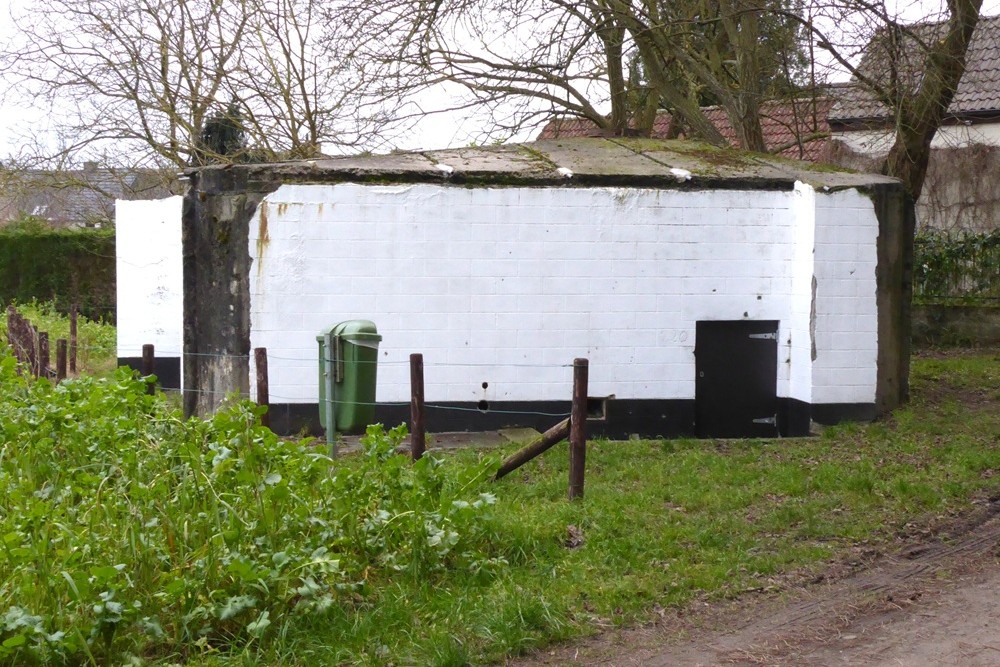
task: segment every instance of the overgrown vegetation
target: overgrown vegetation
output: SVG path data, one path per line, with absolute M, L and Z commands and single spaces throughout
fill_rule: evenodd
M 92 318 L 113 321 L 115 316 L 116 283 L 115 235 L 113 229 L 54 229 L 39 221 L 25 219 L 18 223 L 0 227 L 0 306 L 5 307 L 10 301 L 27 302 L 35 299 L 52 302 L 60 312 L 67 312 L 73 303 L 77 303 L 82 313 Z
M 952 235 L 945 232 L 930 230 L 918 234 L 915 239 L 914 254 L 914 295 L 917 301 L 931 302 L 1000 304 L 1000 231 Z
M 957 358 L 919 358 L 914 361 L 913 404 L 882 423 L 829 428 L 820 438 L 773 441 L 696 441 L 592 442 L 589 447 L 586 500 L 567 503 L 565 453 L 559 447 L 498 484 L 486 484 L 495 456 L 470 450 L 413 465 L 392 451 L 403 432 L 370 432 L 365 453 L 331 462 L 308 442 L 282 442 L 258 425 L 254 407 L 237 403 L 210 421 L 184 421 L 125 374 L 52 386 L 20 379 L 6 356 L 0 364 L 0 630 L 0 664 L 193 664 L 202 666 L 352 664 L 476 665 L 613 624 L 647 621 L 656 609 L 783 584 L 789 572 L 814 569 L 862 544 L 866 551 L 890 550 L 896 536 L 963 512 L 983 491 L 995 492 L 1000 458 L 1000 359 L 995 352 Z
M 492 554 L 489 514 L 494 497 L 479 490 L 486 471 L 483 465 L 448 470 L 431 456 L 412 467 L 392 453 L 402 433 L 370 431 L 365 455 L 348 467 L 331 468 L 329 459 L 306 442 L 283 442 L 261 426 L 254 406 L 238 403 L 207 421 L 183 421 L 160 400 L 143 394 L 143 384 L 123 371 L 108 379 L 83 378 L 53 387 L 46 381 L 30 383 L 19 376 L 9 355 L 0 362 L 0 533 L 4 558 L 0 570 L 0 664 L 119 664 L 150 656 L 182 661 L 198 654 L 249 647 L 331 613 L 365 608 L 373 592 L 403 580 L 413 587 L 429 586 L 450 571 L 488 580 L 503 561 Z

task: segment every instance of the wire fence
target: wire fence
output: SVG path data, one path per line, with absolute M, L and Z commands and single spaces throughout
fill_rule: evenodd
M 449 405 L 439 402 L 425 404 L 426 408 L 434 411 L 511 415 L 564 418 L 569 416 L 569 412 L 545 410 L 522 410 L 479 406 Z M 484 369 L 572 369 L 573 363 L 547 364 L 519 360 L 508 362 L 480 362 L 434 361 L 423 364 L 432 369 L 454 367 Z M 169 394 L 253 399 L 253 391 L 245 390 L 166 387 L 162 391 Z M 225 359 L 241 364 L 250 362 L 254 355 L 222 352 L 172 352 L 166 353 L 168 358 Z M 405 407 L 410 405 L 410 401 L 378 401 L 340 400 L 330 397 L 319 397 L 317 404 L 350 405 L 369 407 Z M 10 336 L 11 332 L 17 333 L 22 327 L 26 332 L 31 327 L 21 318 L 15 318 L 9 328 L 9 342 L 23 361 L 28 362 L 27 345 L 27 333 L 20 337 Z M 267 354 L 268 359 L 302 365 L 309 365 L 329 363 L 342 363 L 344 360 L 321 355 L 305 357 Z M 105 355 L 115 353 L 120 356 L 139 357 L 140 355 L 122 355 L 117 346 L 105 345 L 89 345 L 77 343 L 74 347 L 75 351 L 96 353 Z M 389 359 L 376 360 L 353 359 L 349 362 L 354 365 L 410 366 L 411 360 Z M 268 393 L 268 400 L 293 404 L 310 402 L 302 397 Z M 37 338 L 31 346 L 36 356 L 39 352 Z M 30 363 L 36 367 L 40 364 L 36 358 L 31 358 Z M 149 359 L 155 365 L 156 357 Z
M 535 417 L 567 418 L 571 413 L 567 411 L 516 409 L 488 406 L 449 405 L 440 402 L 424 403 L 426 409 L 444 412 L 509 415 L 518 415 Z M 514 362 L 489 363 L 485 362 L 458 362 L 443 361 L 423 364 L 432 368 L 462 367 L 467 368 L 494 368 L 573 369 L 573 364 L 553 364 Z M 410 401 L 379 401 L 343 400 L 325 396 L 316 398 L 316 405 L 357 406 L 379 408 L 399 408 L 411 406 Z M 246 390 L 217 390 L 198 388 L 168 388 L 163 391 L 175 394 L 191 394 L 200 396 L 253 398 L 253 392 Z M 325 362 L 337 363 L 343 360 L 319 355 L 307 358 L 268 354 L 266 359 L 309 365 Z M 224 353 L 185 352 L 175 356 L 234 360 L 239 363 L 248 362 L 255 355 Z M 269 402 L 296 404 L 311 404 L 310 400 L 300 395 L 292 396 L 267 392 Z M 411 360 L 375 360 L 351 359 L 350 364 L 361 364 L 407 366 L 411 365 Z

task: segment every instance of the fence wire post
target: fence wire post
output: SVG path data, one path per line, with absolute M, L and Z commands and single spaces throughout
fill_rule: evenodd
M 268 367 L 267 353 L 266 348 L 262 347 L 254 348 L 254 352 L 256 375 L 256 402 L 261 406 L 266 408 L 261 417 L 261 425 L 268 428 L 271 426 L 270 417 L 269 390 Z
M 585 460 L 586 454 L 586 429 L 589 359 L 581 358 L 575 358 L 573 364 L 573 396 L 570 423 L 570 436 L 569 479 L 568 498 L 572 500 L 583 497 L 584 493 Z
M 49 336 L 48 332 L 38 332 L 38 377 L 49 378 L 50 354 Z
M 420 460 L 425 451 L 425 420 L 424 395 L 423 356 L 419 353 L 410 354 L 411 413 L 411 429 L 410 436 L 412 461 Z
M 153 375 L 155 371 L 155 353 L 153 344 L 144 344 L 142 348 L 142 374 L 147 377 Z M 149 396 L 155 394 L 155 383 L 147 379 L 147 385 L 146 392 Z
M 38 350 L 38 341 L 39 339 L 37 326 L 27 324 L 26 332 L 27 336 L 27 348 L 29 364 L 32 375 L 37 379 L 40 375 L 40 370 Z
M 78 311 L 78 306 L 74 302 L 70 309 L 70 328 L 69 351 L 69 372 L 75 374 L 77 371 L 77 359 L 78 337 L 77 329 Z
M 56 342 L 56 379 L 59 383 L 67 377 L 67 349 L 68 347 L 66 339 L 58 339 Z

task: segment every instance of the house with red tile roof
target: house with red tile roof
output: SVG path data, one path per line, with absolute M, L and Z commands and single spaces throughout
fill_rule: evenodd
M 808 96 L 800 98 L 765 102 L 760 109 L 762 129 L 768 152 L 790 158 L 816 162 L 828 162 L 830 152 L 828 114 L 834 102 L 833 98 L 822 96 Z M 552 120 L 544 126 L 537 139 L 549 139 L 604 136 L 605 132 L 586 118 L 560 117 Z M 675 120 L 669 112 L 661 111 L 655 119 L 651 133 L 651 138 L 664 139 L 683 137 L 683 132 L 674 126 Z M 735 142 L 736 134 L 724 109 L 716 106 L 704 109 L 708 118 L 726 139 Z

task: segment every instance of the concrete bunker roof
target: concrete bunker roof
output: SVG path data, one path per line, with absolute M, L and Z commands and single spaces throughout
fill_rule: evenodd
M 530 143 L 373 155 L 365 155 L 265 164 L 212 166 L 187 171 L 194 175 L 228 170 L 231 184 L 298 183 L 369 182 L 379 183 L 448 182 L 467 185 L 576 186 L 623 186 L 667 188 L 788 189 L 797 180 L 822 188 L 837 189 L 899 183 L 896 179 L 755 153 L 750 153 L 688 141 L 629 138 L 571 138 L 535 141 Z

